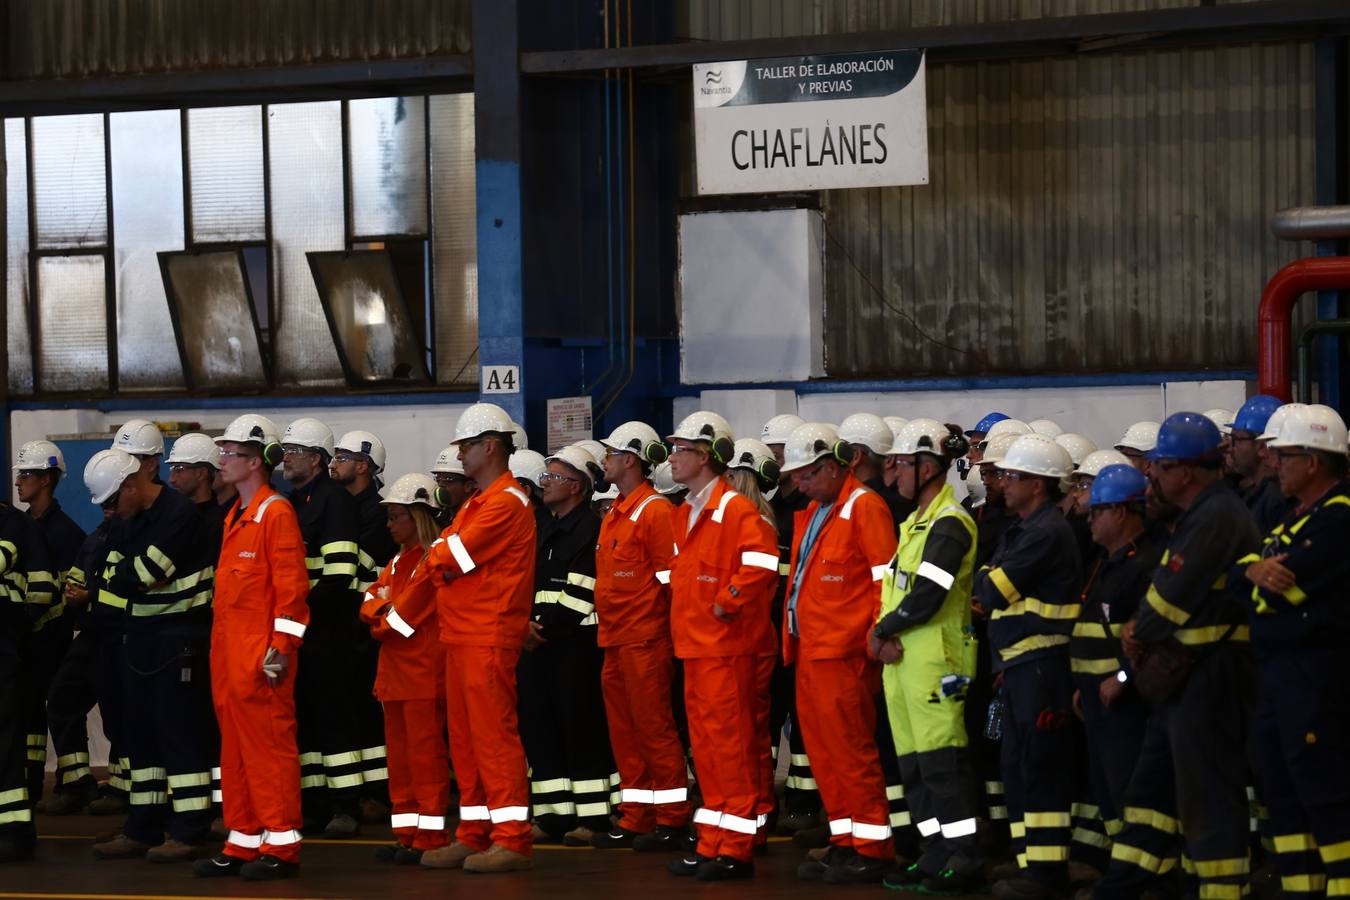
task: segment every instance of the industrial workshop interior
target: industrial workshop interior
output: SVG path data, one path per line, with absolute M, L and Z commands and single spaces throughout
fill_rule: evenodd
M 1027 900 L 1222 900 L 1350 897 L 1350 684 L 1337 662 L 1350 644 L 1350 369 L 1350 3 L 1345 0 L 0 0 L 1 462 L 13 491 L 0 506 L 0 900 L 270 898 L 914 896 Z

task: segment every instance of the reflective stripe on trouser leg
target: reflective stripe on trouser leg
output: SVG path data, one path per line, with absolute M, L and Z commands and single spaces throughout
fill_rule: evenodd
M 170 773 L 167 778 L 171 807 L 176 813 L 195 812 L 209 809 L 211 805 L 211 771 L 183 773 Z
M 983 786 L 989 813 L 990 821 L 1006 821 L 1010 818 L 1004 797 L 1004 786 L 1002 780 L 986 780 Z
M 88 752 L 78 752 L 58 757 L 57 764 L 56 779 L 58 790 L 69 786 L 82 779 L 92 777 L 90 766 L 90 758 Z
M 383 717 L 388 753 L 389 789 L 394 808 L 412 816 L 403 820 L 411 830 L 411 845 L 418 850 L 432 850 L 448 843 L 444 812 L 449 803 L 449 766 L 445 735 L 445 704 L 431 699 L 407 701 L 388 701 L 384 703 Z
M 1077 802 L 1071 806 L 1071 858 L 1104 872 L 1109 862 L 1109 850 L 1111 842 L 1099 809 L 1096 805 L 1089 802 Z
M 321 788 L 325 786 L 325 781 L 323 761 L 323 755 L 317 751 L 304 751 L 299 754 L 301 776 L 300 783 L 302 790 L 307 789 Z

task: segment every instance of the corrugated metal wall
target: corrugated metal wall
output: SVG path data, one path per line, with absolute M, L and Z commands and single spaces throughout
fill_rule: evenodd
M 1309 247 L 1277 242 L 1268 232 L 1268 215 L 1280 208 L 1314 202 L 1313 60 L 1310 44 L 1124 54 L 1051 61 L 947 65 L 929 69 L 930 184 L 926 187 L 841 191 L 827 193 L 827 372 L 832 375 L 966 374 L 1033 370 L 1051 372 L 1247 367 L 1255 362 L 1255 313 L 1262 285 L 1276 269 Z
M 8 4 L 5 77 L 12 80 L 118 75 L 205 68 L 266 66 L 468 53 L 470 48 L 470 0 L 118 0 L 13 0 Z
M 729 40 L 793 36 L 974 23 L 1198 6 L 1200 0 L 679 0 L 681 35 L 698 40 Z M 1216 0 L 1220 5 L 1251 0 Z
M 1314 202 L 1313 50 L 1309 43 L 1089 55 L 1049 60 L 931 65 L 928 70 L 930 183 L 927 187 L 840 191 L 823 194 L 827 228 L 826 369 L 831 376 L 959 375 L 1026 371 L 1067 372 L 1251 367 L 1255 364 L 1255 313 L 1261 288 L 1274 270 L 1311 247 L 1278 242 L 1268 234 L 1268 217 L 1279 208 Z M 690 36 L 712 39 L 760 37 L 1192 5 L 1164 0 L 1048 0 L 885 2 L 879 0 L 686 0 Z

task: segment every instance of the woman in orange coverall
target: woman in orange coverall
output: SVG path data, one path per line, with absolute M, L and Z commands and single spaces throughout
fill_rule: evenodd
M 449 775 L 445 712 L 444 651 L 438 640 L 435 588 L 423 563 L 427 548 L 438 534 L 433 512 L 438 509 L 435 481 L 427 475 L 413 472 L 396 480 L 382 503 L 388 507 L 388 529 L 400 549 L 364 597 L 359 616 L 371 626 L 373 637 L 382 643 L 373 694 L 383 703 L 392 827 L 398 843 L 376 849 L 376 860 L 410 864 L 420 863 L 422 853 L 448 844 L 445 815 L 449 802 Z

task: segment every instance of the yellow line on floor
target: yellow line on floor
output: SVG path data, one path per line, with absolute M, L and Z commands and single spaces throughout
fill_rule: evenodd
M 0 900 L 49 900 L 49 898 L 62 898 L 62 900 L 258 900 L 255 896 L 222 897 L 197 895 L 114 894 L 72 893 L 62 891 L 50 893 L 26 892 L 0 892 Z M 331 898 L 298 898 L 298 900 L 331 900 Z

